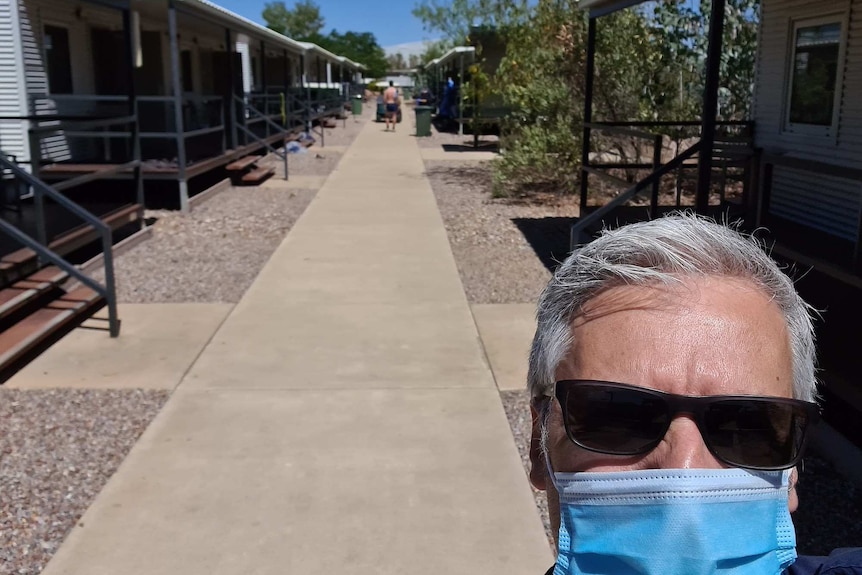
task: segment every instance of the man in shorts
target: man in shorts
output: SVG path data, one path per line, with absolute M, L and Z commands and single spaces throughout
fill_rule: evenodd
M 398 92 L 394 86 L 392 81 L 389 82 L 389 87 L 384 91 L 383 98 L 385 113 L 386 132 L 389 130 L 390 118 L 392 123 L 392 131 L 394 131 L 397 123 L 397 116 L 399 105 L 399 96 Z

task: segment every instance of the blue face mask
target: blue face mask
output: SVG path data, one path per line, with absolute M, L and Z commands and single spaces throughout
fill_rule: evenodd
M 675 469 L 613 472 L 551 473 L 560 498 L 561 522 L 558 541 L 559 549 L 554 575 L 597 574 L 620 575 L 698 575 L 702 574 L 777 575 L 795 561 L 795 533 L 788 509 L 788 483 L 790 471 L 758 472 L 739 469 Z

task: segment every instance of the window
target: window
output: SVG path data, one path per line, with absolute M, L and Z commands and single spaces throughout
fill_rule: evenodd
M 47 72 L 49 92 L 55 94 L 69 94 L 73 92 L 69 34 L 67 28 L 47 25 L 44 28 L 44 40 L 45 60 Z
M 799 21 L 793 27 L 789 98 L 787 118 L 787 130 L 791 132 L 800 132 L 810 134 L 832 135 L 837 121 L 841 82 L 841 69 L 843 65 L 843 22 L 833 17 L 826 19 Z

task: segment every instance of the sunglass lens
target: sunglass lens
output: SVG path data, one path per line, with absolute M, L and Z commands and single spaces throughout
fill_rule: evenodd
M 706 438 L 715 454 L 729 464 L 747 467 L 773 469 L 786 468 L 793 464 L 798 456 L 808 418 L 803 410 L 793 405 L 760 399 L 735 399 L 712 403 L 705 414 Z
M 565 394 L 562 409 L 565 420 L 565 425 L 571 439 L 582 447 L 607 454 L 632 455 L 651 450 L 664 434 L 670 421 L 666 402 L 659 397 L 643 392 L 598 384 L 579 384 L 569 387 Z

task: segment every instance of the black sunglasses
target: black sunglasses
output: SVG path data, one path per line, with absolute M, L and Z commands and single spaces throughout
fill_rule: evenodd
M 801 459 L 809 425 L 815 424 L 819 419 L 818 407 L 815 403 L 776 397 L 750 396 L 711 396 L 695 397 L 672 394 L 625 384 L 586 380 L 566 380 L 556 382 L 555 395 L 562 409 L 564 425 L 568 438 L 582 448 L 603 454 L 632 456 L 649 452 L 660 443 L 674 418 L 681 413 L 692 415 L 709 451 L 719 460 L 730 466 L 758 470 L 779 470 L 795 466 Z

